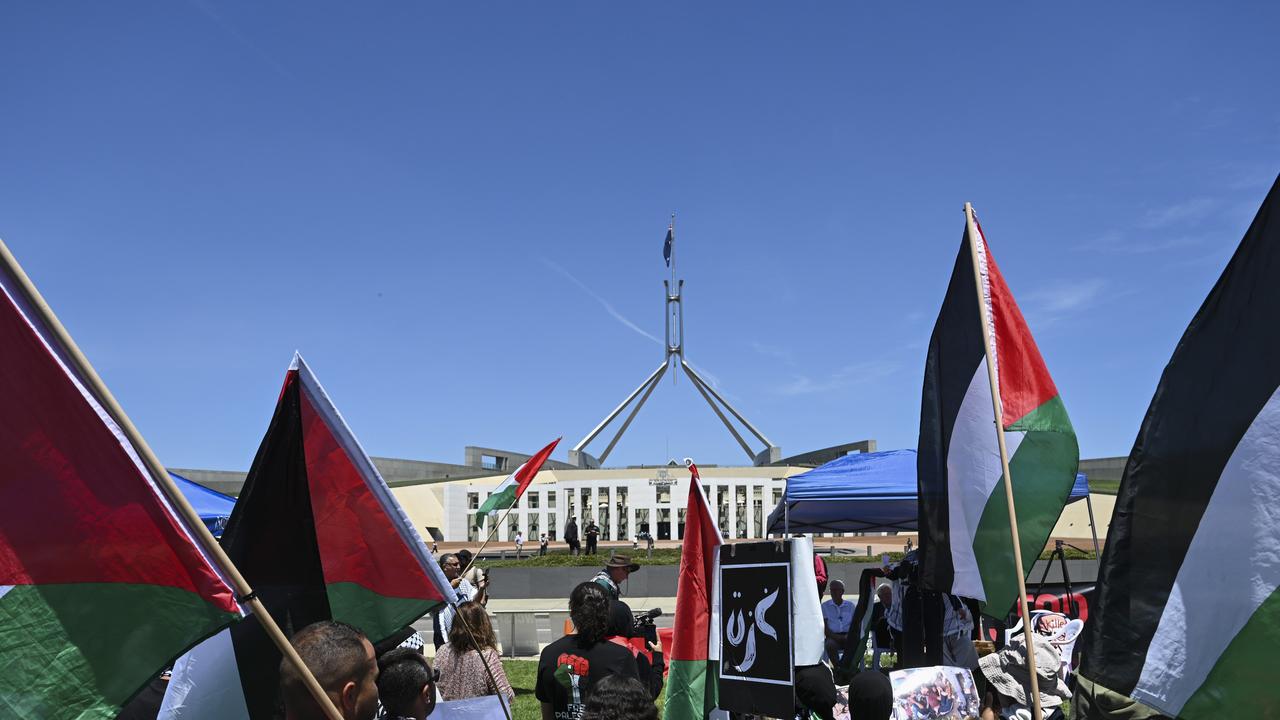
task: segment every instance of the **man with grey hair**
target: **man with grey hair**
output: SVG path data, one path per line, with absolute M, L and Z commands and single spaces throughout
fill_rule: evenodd
M 854 604 L 844 600 L 845 587 L 842 580 L 834 579 L 829 582 L 828 588 L 832 598 L 824 601 L 821 606 L 824 622 L 825 644 L 828 657 L 833 663 L 838 662 L 840 653 L 846 646 L 854 612 Z
M 436 650 L 446 643 L 456 612 L 456 605 L 473 599 L 476 593 L 476 588 L 461 575 L 462 570 L 460 558 L 454 553 L 446 553 L 440 557 L 440 564 L 443 573 L 448 580 L 455 593 L 455 598 L 448 599 L 435 616 L 433 624 L 433 642 Z

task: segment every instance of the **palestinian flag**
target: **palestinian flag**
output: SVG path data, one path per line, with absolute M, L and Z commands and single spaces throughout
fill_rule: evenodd
M 559 437 L 529 459 L 503 481 L 481 506 L 476 514 L 476 526 L 483 528 L 485 517 L 496 518 L 498 512 L 512 507 L 524 493 L 559 442 Z
M 1276 648 L 1280 646 L 1280 306 L 1280 183 L 1278 179 L 1227 267 L 1183 335 L 1161 377 L 1124 471 L 1102 561 L 1081 674 L 1083 688 L 1129 696 L 1166 714 L 1190 720 L 1225 717 L 1280 718 L 1280 685 L 1277 681 Z M 1107 717 L 1100 706 L 1112 704 L 1088 692 L 1076 705 L 1089 717 Z
M 1062 511 L 1075 480 L 1079 458 L 1076 438 L 1062 401 L 1019 310 L 991 254 L 976 218 L 966 230 L 931 339 L 925 369 L 918 454 L 919 528 L 922 584 L 933 589 L 980 600 L 1002 612 L 1018 598 L 1015 565 L 984 343 L 983 324 L 989 328 L 1010 465 L 1022 558 L 1038 557 Z
M 286 377 L 270 427 L 259 449 L 222 538 L 223 546 L 287 636 L 316 621 L 338 619 L 362 629 L 374 644 L 421 617 L 446 597 L 447 581 L 400 506 L 302 358 L 296 355 Z M 276 711 L 280 654 L 252 615 L 244 621 L 204 643 L 178 661 L 166 694 L 160 718 L 269 718 Z
M 0 474 L 0 718 L 114 718 L 121 706 L 176 656 L 240 617 L 234 595 L 148 472 L 138 452 L 70 360 L 70 348 L 63 347 L 21 287 L 18 268 L 0 242 Z
M 719 651 L 718 615 L 714 603 L 721 534 L 703 493 L 696 465 L 690 464 L 691 478 L 686 514 L 686 523 L 678 574 L 676 609 L 674 619 L 673 643 L 668 660 L 669 672 L 665 687 L 664 720 L 702 720 L 716 706 Z

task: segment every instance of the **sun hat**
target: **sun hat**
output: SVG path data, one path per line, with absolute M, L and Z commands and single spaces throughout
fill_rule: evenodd
M 641 566 L 637 563 L 633 563 L 628 555 L 613 555 L 608 561 L 605 566 L 607 568 L 625 568 L 630 572 L 634 572 L 639 570 Z
M 1027 664 L 1026 644 L 1024 638 L 1015 638 L 1000 651 L 980 658 L 979 667 L 988 681 L 997 691 L 1021 704 L 1029 706 L 1030 673 Z M 1070 697 L 1070 691 L 1062 680 L 1059 673 L 1062 662 L 1058 650 L 1043 638 L 1037 638 L 1035 645 L 1036 666 L 1041 706 L 1046 709 L 1060 706 L 1064 699 Z

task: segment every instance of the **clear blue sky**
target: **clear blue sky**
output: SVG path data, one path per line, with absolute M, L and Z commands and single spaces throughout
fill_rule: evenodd
M 662 335 L 661 244 L 670 211 L 678 212 L 678 255 L 686 283 L 688 353 L 787 454 L 871 436 L 884 448 L 915 447 L 925 347 L 962 233 L 962 202 L 972 201 L 1072 415 L 1084 457 L 1127 454 L 1165 362 L 1280 170 L 1280 59 L 1276 3 L 948 4 L 887 3 L 229 3 L 190 1 L 124 3 L 7 3 L 0 11 L 0 231 L 163 460 L 173 466 L 246 469 L 262 436 L 292 351 L 301 349 L 371 454 L 461 462 L 466 443 L 531 451 L 559 434 L 570 447 L 661 360 L 660 345 L 628 326 Z M 686 381 L 661 387 L 610 460 L 629 465 L 691 455 L 703 462 L 740 463 L 744 458 Z

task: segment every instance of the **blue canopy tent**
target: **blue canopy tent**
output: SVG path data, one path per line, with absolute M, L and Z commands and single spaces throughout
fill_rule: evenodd
M 917 503 L 916 450 L 905 449 L 871 453 L 863 453 L 846 455 L 807 472 L 788 478 L 783 498 L 769 516 L 767 525 L 769 533 L 812 533 L 910 531 L 917 529 Z M 1088 503 L 1091 529 L 1094 525 L 1086 475 L 1078 474 L 1067 503 L 1084 500 Z M 1095 550 L 1098 543 L 1094 529 Z
M 170 472 L 171 477 L 189 503 L 195 510 L 214 537 L 220 537 L 236 501 L 234 497 L 222 494 L 198 484 L 182 476 Z

